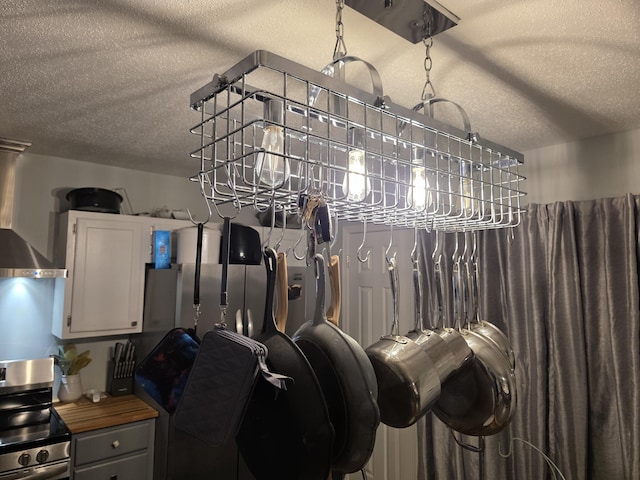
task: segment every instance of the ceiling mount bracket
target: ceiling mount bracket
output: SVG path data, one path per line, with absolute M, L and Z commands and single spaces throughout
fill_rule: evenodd
M 435 0 L 403 0 L 383 1 L 361 0 L 345 0 L 345 4 L 409 41 L 415 44 L 423 40 L 426 29 L 424 19 L 425 9 L 432 9 L 433 21 L 431 36 L 434 36 L 445 31 L 459 23 L 461 19 Z

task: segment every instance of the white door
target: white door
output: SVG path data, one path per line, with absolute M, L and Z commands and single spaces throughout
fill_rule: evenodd
M 385 251 L 390 239 L 389 227 L 369 227 L 364 246 L 361 252 L 363 258 L 370 249 L 368 261 L 361 263 L 357 258 L 357 250 L 363 239 L 363 225 L 350 225 L 343 228 L 342 278 L 343 288 L 342 310 L 343 314 L 342 328 L 365 348 L 375 342 L 383 335 L 390 333 L 392 314 L 392 305 L 389 275 L 385 258 Z M 372 457 L 365 469 L 368 480 L 410 480 L 417 479 L 418 457 L 416 425 L 403 429 L 396 429 L 380 424 Z M 400 333 L 405 334 L 413 328 L 414 316 L 414 303 L 411 261 L 410 254 L 413 247 L 413 230 L 395 229 L 393 233 L 393 241 L 391 252 L 397 251 L 397 262 L 400 279 L 399 294 L 399 317 Z M 347 476 L 348 480 L 361 480 L 360 472 Z

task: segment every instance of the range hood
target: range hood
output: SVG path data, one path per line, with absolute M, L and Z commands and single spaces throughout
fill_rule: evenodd
M 15 188 L 15 169 L 17 157 L 31 144 L 28 143 L 0 138 L 0 278 L 15 277 L 38 278 L 58 278 L 67 276 L 67 270 L 55 268 L 51 262 L 28 243 L 12 229 Z

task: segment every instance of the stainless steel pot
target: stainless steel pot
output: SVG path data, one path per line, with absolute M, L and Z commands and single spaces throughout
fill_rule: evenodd
M 365 350 L 375 372 L 378 385 L 378 402 L 382 422 L 387 425 L 398 428 L 408 427 L 429 411 L 440 395 L 440 381 L 438 372 L 429 355 L 416 343 L 408 337 L 399 335 L 398 314 L 398 277 L 395 257 L 388 260 L 388 269 L 390 274 L 393 311 L 393 321 L 390 335 L 384 336 Z
M 496 434 L 506 427 L 512 417 L 516 404 L 516 394 L 515 375 L 506 357 L 496 346 L 494 342 L 471 330 L 461 328 L 460 333 L 474 354 L 473 359 L 448 380 L 442 387 L 440 397 L 433 410 L 440 419 L 452 429 L 467 435 L 484 436 Z M 454 262 L 453 277 L 454 314 L 461 326 L 465 316 L 465 288 L 460 257 Z
M 498 327 L 491 323 L 480 319 L 478 305 L 478 277 L 477 264 L 475 256 L 475 236 L 474 239 L 474 245 L 470 257 L 465 263 L 469 294 L 469 302 L 470 308 L 468 314 L 468 329 L 481 335 L 495 343 L 496 347 L 506 356 L 512 369 L 515 370 L 515 355 L 510 342 L 508 338 Z
M 424 322 L 422 305 L 423 301 L 423 295 L 422 280 L 419 265 L 419 256 L 413 261 L 413 274 L 415 310 L 415 322 L 414 329 L 408 332 L 406 336 L 419 345 L 429 356 L 438 372 L 439 378 L 441 383 L 445 382 L 458 368 L 455 357 L 448 343 L 435 331 L 424 328 Z
M 447 312 L 444 293 L 447 289 L 447 285 L 443 280 L 443 273 L 442 256 L 437 245 L 433 255 L 434 288 L 437 308 L 437 316 L 439 324 L 431 327 L 447 344 L 454 357 L 454 363 L 452 368 L 457 371 L 473 359 L 473 352 L 461 334 L 458 330 L 448 325 L 446 319 L 448 317 Z

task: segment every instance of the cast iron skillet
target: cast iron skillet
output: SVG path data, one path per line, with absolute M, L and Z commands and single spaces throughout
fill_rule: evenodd
M 305 354 L 317 376 L 327 403 L 330 418 L 335 430 L 334 454 L 332 464 L 332 471 L 343 473 L 353 473 L 364 467 L 372 454 L 377 428 L 380 422 L 380 415 L 377 403 L 377 394 L 378 388 L 374 370 L 362 347 L 352 338 L 327 321 L 324 308 L 325 286 L 324 260 L 321 254 L 316 254 L 314 258 L 316 270 L 316 284 L 317 294 L 314 317 L 301 326 L 294 335 L 293 340 Z
M 265 248 L 264 257 L 267 273 L 267 288 L 264 320 L 262 332 L 254 338 L 268 348 L 267 365 L 271 371 L 292 377 L 294 381 L 277 394 L 268 382 L 259 380 L 248 407 L 239 433 L 236 437 L 239 449 L 250 471 L 257 479 L 310 480 L 326 480 L 331 466 L 334 432 L 320 385 L 309 363 L 297 345 L 286 335 L 277 330 L 273 314 L 273 301 L 276 278 L 277 258 L 274 250 Z

